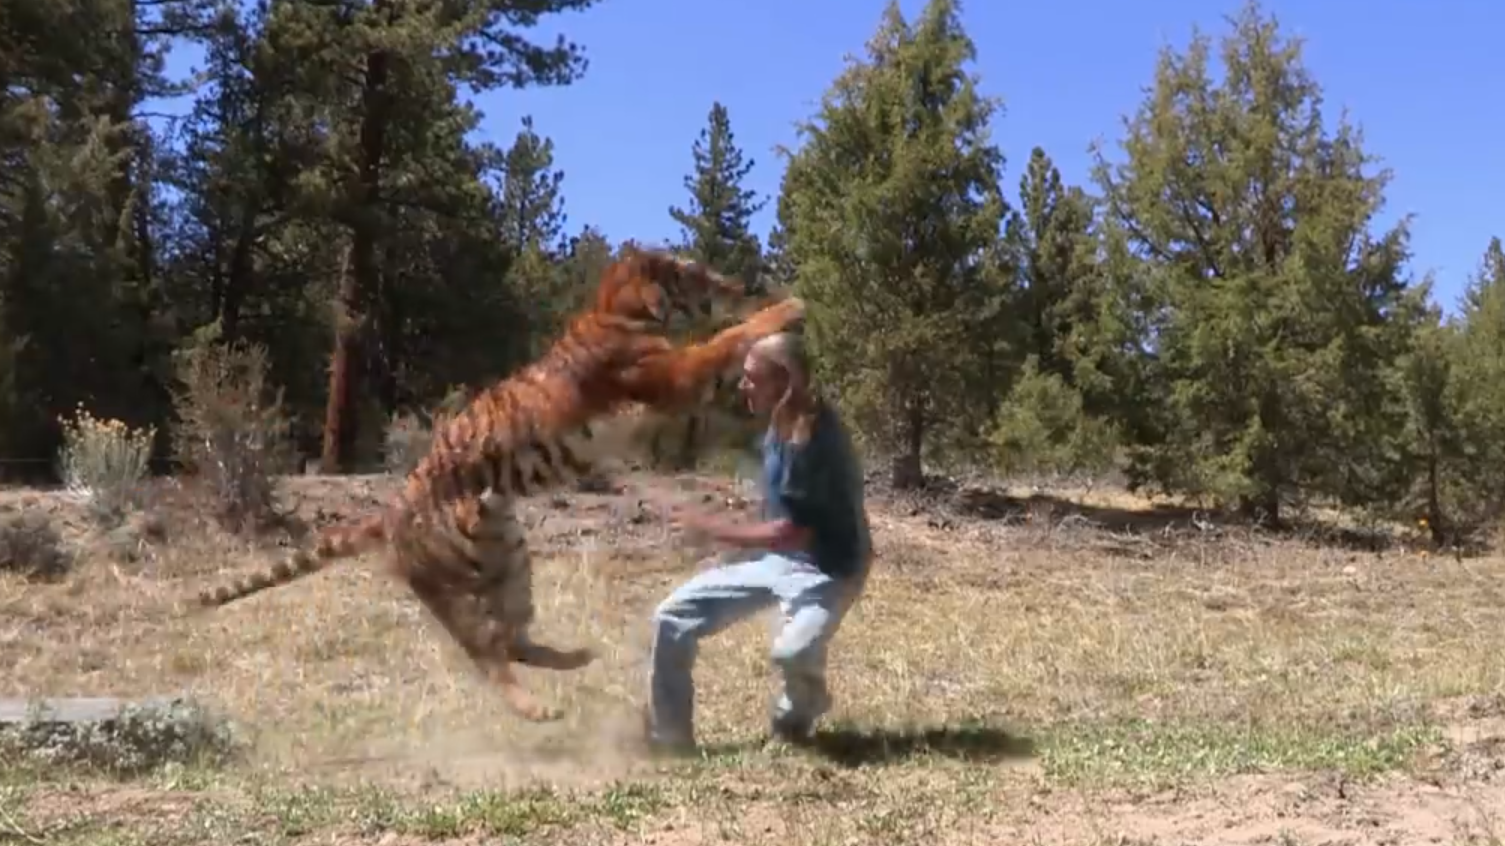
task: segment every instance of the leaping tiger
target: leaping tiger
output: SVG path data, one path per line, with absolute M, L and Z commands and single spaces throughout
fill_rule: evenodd
M 436 427 L 429 452 L 410 473 L 395 501 L 361 522 L 324 528 L 311 549 L 301 549 L 266 570 L 200 594 L 200 604 L 216 607 L 319 571 L 332 563 L 387 545 L 389 571 L 407 585 L 463 649 L 475 666 L 501 688 L 507 703 L 523 718 L 535 721 L 557 719 L 562 713 L 539 703 L 516 679 L 511 663 L 564 671 L 585 667 L 595 657 L 589 648 L 562 650 L 530 639 L 527 632 L 534 617 L 531 559 L 516 500 L 575 481 L 613 457 L 632 427 L 611 418 L 616 409 L 633 404 L 673 413 L 704 401 L 707 387 L 722 373 L 738 365 L 746 345 L 801 320 L 804 304 L 793 297 L 772 304 L 705 341 L 676 348 L 664 334 L 676 311 L 694 319 L 746 297 L 743 284 L 660 251 L 635 250 L 604 270 L 593 305 L 574 317 L 563 334 L 541 358 L 488 388 Z

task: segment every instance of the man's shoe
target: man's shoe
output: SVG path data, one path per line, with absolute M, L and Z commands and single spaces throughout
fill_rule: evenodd
M 813 720 L 792 717 L 788 715 L 782 715 L 773 718 L 770 722 L 770 735 L 774 739 L 798 746 L 806 746 L 813 742 L 814 736 Z
M 698 752 L 697 747 L 692 739 L 667 740 L 655 738 L 653 734 L 648 710 L 645 706 L 641 713 L 642 721 L 642 731 L 641 738 L 648 752 L 651 757 L 668 759 L 688 757 L 692 757 Z

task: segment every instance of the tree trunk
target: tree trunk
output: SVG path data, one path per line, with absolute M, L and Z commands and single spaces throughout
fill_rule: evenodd
M 1427 517 L 1429 533 L 1434 544 L 1440 547 L 1444 544 L 1446 539 L 1440 495 L 1439 448 L 1435 437 L 1430 439 L 1427 461 Z
M 238 231 L 230 259 L 230 264 L 217 315 L 220 319 L 223 337 L 227 342 L 240 339 L 240 319 L 244 300 L 253 283 L 254 269 L 252 260 L 255 232 L 253 214 L 245 212 Z
M 368 360 L 368 373 L 379 405 L 384 414 L 391 414 L 397 407 L 400 384 L 397 376 L 401 369 L 402 317 L 398 295 L 393 286 L 394 269 L 399 263 L 398 249 L 394 241 L 389 239 L 382 266 L 377 273 L 377 303 L 373 311 L 372 354 Z
M 911 399 L 905 405 L 904 411 L 898 416 L 900 429 L 898 442 L 902 448 L 892 457 L 891 470 L 891 484 L 895 490 L 917 489 L 924 485 L 922 451 L 925 424 L 923 408 L 919 400 Z
M 335 342 L 331 357 L 321 460 L 321 473 L 336 474 L 340 471 L 341 459 L 353 437 L 354 429 L 349 411 L 353 400 L 351 365 L 354 359 L 358 321 L 356 315 L 356 287 L 355 276 L 351 268 L 351 248 L 347 247 L 340 268 L 339 291 L 335 304 Z
M 1264 492 L 1248 497 L 1242 498 L 1239 504 L 1239 509 L 1242 515 L 1257 525 L 1268 528 L 1275 528 L 1281 525 L 1280 501 L 1278 488 L 1271 486 Z
M 368 54 L 362 94 L 362 117 L 359 134 L 360 163 L 348 213 L 351 238 L 347 267 L 340 281 L 335 349 L 330 367 L 330 389 L 326 414 L 322 460 L 323 472 L 333 474 L 348 462 L 358 435 L 358 423 L 353 411 L 358 384 L 359 341 L 365 302 L 379 294 L 377 288 L 379 270 L 376 258 L 376 245 L 380 235 L 379 189 L 382 171 L 388 96 L 386 90 L 389 56 L 380 50 Z

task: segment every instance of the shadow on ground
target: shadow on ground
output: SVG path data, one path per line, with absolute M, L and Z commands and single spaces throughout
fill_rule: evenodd
M 924 756 L 940 756 L 970 762 L 991 762 L 1006 759 L 1021 759 L 1034 757 L 1034 743 L 1029 738 L 1009 733 L 997 727 L 983 726 L 960 726 L 904 729 L 862 728 L 849 726 L 818 730 L 805 747 L 839 765 L 853 767 L 878 763 L 887 763 Z
M 1048 526 L 1083 525 L 1114 534 L 1128 534 L 1157 539 L 1164 544 L 1189 539 L 1211 540 L 1219 537 L 1293 539 L 1315 548 L 1376 553 L 1395 551 L 1412 552 L 1423 548 L 1452 554 L 1460 560 L 1489 554 L 1493 548 L 1477 530 L 1453 529 L 1427 537 L 1385 526 L 1351 527 L 1333 525 L 1311 514 L 1291 513 L 1276 522 L 1257 520 L 1239 512 L 1161 504 L 1131 508 L 1082 503 L 1040 492 L 1022 498 L 988 486 L 961 486 L 952 481 L 938 478 L 917 491 L 888 495 L 896 502 L 906 503 L 911 517 L 927 512 L 991 521 L 996 520 Z M 945 516 L 932 526 L 947 528 Z

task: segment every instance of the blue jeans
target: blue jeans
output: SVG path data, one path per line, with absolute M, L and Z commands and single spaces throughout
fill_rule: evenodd
M 777 603 L 783 614 L 782 625 L 772 645 L 771 658 L 783 675 L 783 691 L 774 709 L 774 725 L 802 734 L 830 708 L 831 702 L 825 679 L 826 651 L 845 614 L 861 592 L 866 572 L 841 580 L 825 574 L 806 558 L 768 552 L 753 552 L 704 571 L 683 584 L 659 605 L 653 616 L 653 628 L 648 729 L 651 742 L 683 747 L 694 744 L 693 715 L 694 687 L 692 673 L 699 641 Z

